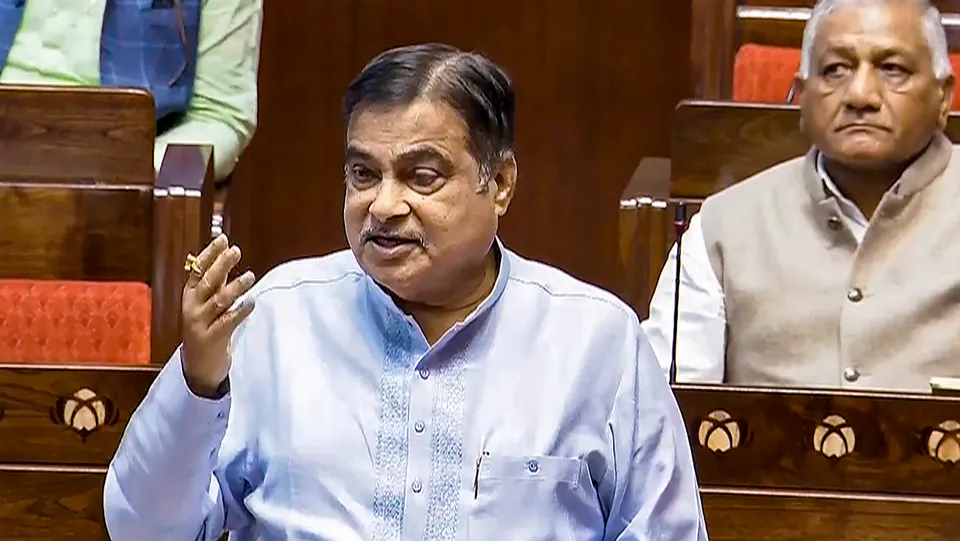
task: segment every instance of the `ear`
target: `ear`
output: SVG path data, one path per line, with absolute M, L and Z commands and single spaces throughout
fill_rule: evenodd
M 794 100 L 801 105 L 801 112 L 803 109 L 802 105 L 806 88 L 806 81 L 801 76 L 799 72 L 795 74 L 792 84 L 792 91 L 794 96 Z M 800 117 L 800 124 L 799 126 L 802 133 L 804 130 L 804 126 L 803 115 L 801 114 Z
M 955 86 L 955 80 L 952 74 L 941 83 L 941 100 L 939 106 L 939 128 L 942 130 L 946 129 L 948 119 L 953 101 Z
M 498 217 L 503 217 L 506 213 L 515 191 L 518 173 L 518 166 L 515 156 L 511 153 L 507 158 L 502 161 L 497 173 L 493 179 L 495 186 L 494 200 L 495 210 Z

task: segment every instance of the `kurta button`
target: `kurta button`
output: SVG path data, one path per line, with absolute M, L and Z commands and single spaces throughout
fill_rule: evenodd
M 863 295 L 862 291 L 858 288 L 852 288 L 847 292 L 847 297 L 850 301 L 854 302 L 858 302 L 863 299 Z
M 827 224 L 830 229 L 835 231 L 840 229 L 842 224 L 839 218 L 835 216 L 832 216 L 828 218 Z
M 851 383 L 855 382 L 859 379 L 860 375 L 859 371 L 853 367 L 846 367 L 843 372 L 843 376 L 846 381 Z

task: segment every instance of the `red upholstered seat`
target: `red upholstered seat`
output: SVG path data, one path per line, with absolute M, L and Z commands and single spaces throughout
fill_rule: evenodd
M 150 362 L 151 291 L 147 284 L 128 282 L 88 282 L 25 280 L 0 280 L 0 363 L 125 364 L 146 364 Z
M 747 43 L 741 46 L 736 55 L 735 60 L 732 97 L 734 101 L 772 103 L 784 103 L 795 75 L 799 67 L 800 53 L 798 49 L 752 44 Z M 960 71 L 960 55 L 951 55 L 951 62 L 955 73 Z M 954 94 L 953 110 L 960 110 L 960 92 Z

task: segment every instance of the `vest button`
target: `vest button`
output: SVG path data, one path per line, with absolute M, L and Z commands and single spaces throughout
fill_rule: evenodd
M 860 375 L 859 371 L 855 368 L 851 367 L 846 367 L 843 372 L 843 376 L 846 381 L 851 383 L 855 382 L 859 379 Z
M 839 218 L 835 216 L 832 216 L 828 219 L 827 224 L 830 229 L 835 231 L 840 229 L 842 224 Z
M 862 300 L 863 296 L 862 291 L 858 288 L 853 288 L 848 291 L 847 296 L 848 300 L 854 302 L 858 302 Z

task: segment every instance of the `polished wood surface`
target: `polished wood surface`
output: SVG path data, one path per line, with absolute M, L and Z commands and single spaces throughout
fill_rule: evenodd
M 339 105 L 347 84 L 373 55 L 389 47 L 434 40 L 485 53 L 509 71 L 518 92 L 516 144 L 520 175 L 517 195 L 501 227 L 503 241 L 522 254 L 554 264 L 579 277 L 616 291 L 622 291 L 624 274 L 618 256 L 618 199 L 636 164 L 644 156 L 668 156 L 670 111 L 688 92 L 689 4 L 682 2 L 641 2 L 622 0 L 587 3 L 571 0 L 452 2 L 440 0 L 370 0 L 345 9 L 342 2 L 271 2 L 265 6 L 260 84 L 260 123 L 252 144 L 244 154 L 230 188 L 231 235 L 244 249 L 244 262 L 259 274 L 282 261 L 301 256 L 319 254 L 346 247 L 342 221 L 342 168 L 343 136 Z M 311 69 L 289 70 L 290 57 Z
M 4 225 L 0 230 L 0 278 L 150 281 L 150 248 L 152 241 L 153 140 L 155 135 L 152 98 L 147 92 L 132 90 L 103 91 L 54 87 L 20 87 L 0 85 L 0 164 L 0 213 Z
M 4 410 L 0 421 L 0 441 L 18 443 L 0 446 L 0 464 L 13 464 L 91 466 L 106 466 L 119 444 L 123 428 L 133 411 L 145 395 L 157 372 L 158 367 L 47 367 L 32 365 L 0 365 L 0 404 Z
M 682 103 L 676 108 L 672 130 L 671 197 L 698 200 L 784 161 L 804 155 L 810 148 L 809 139 L 801 132 L 799 107 L 790 105 L 754 104 L 689 100 Z M 952 141 L 960 143 L 960 113 L 951 113 L 945 132 Z
M 702 489 L 701 496 L 711 541 L 946 541 L 954 541 L 957 537 L 956 517 L 960 511 L 960 502 L 925 498 L 915 499 L 883 497 L 851 497 L 845 494 L 827 495 L 798 495 L 772 491 L 734 491 Z
M 0 466 L 0 523 L 3 527 L 0 538 L 11 541 L 110 541 L 104 525 L 102 498 L 105 468 L 77 468 L 43 471 L 17 466 Z
M 926 541 L 944 541 L 956 539 L 955 517 L 960 508 L 960 471 L 954 467 L 960 459 L 960 398 L 913 394 L 863 393 L 692 385 L 678 385 L 674 388 L 683 413 L 696 462 L 711 539 L 780 540 L 784 539 L 883 540 L 922 539 Z
M 179 341 L 179 305 L 184 279 L 183 262 L 187 252 L 196 252 L 209 241 L 213 202 L 212 149 L 194 145 L 170 145 L 157 175 L 153 167 L 155 127 L 153 97 L 143 90 L 0 86 L 0 107 L 5 112 L 0 124 L 0 160 L 5 164 L 0 174 L 0 216 L 4 216 L 0 236 L 0 278 L 143 282 L 152 287 L 153 319 L 151 328 L 152 356 L 157 363 L 167 359 Z
M 198 254 L 212 237 L 211 226 L 216 192 L 212 146 L 173 144 L 168 146 L 157 175 L 153 204 L 153 236 L 151 293 L 152 297 L 152 358 L 154 363 L 162 363 L 167 360 L 181 340 L 181 296 L 187 278 L 182 266 L 188 253 Z
M 145 91 L 136 89 L 102 89 L 69 87 L 0 85 L 0 157 L 3 179 L 8 182 L 19 180 L 34 182 L 152 186 L 154 181 L 153 160 L 153 143 L 156 129 L 152 96 Z
M 0 523 L 4 526 L 0 537 L 14 541 L 45 541 L 65 539 L 88 541 L 108 540 L 103 524 L 102 505 L 104 475 L 131 415 L 145 395 L 159 369 L 155 367 L 124 367 L 106 368 L 0 365 L 0 441 L 7 443 L 0 445 Z
M 153 220 L 152 212 L 153 190 L 151 186 L 83 186 L 62 187 L 35 183 L 10 183 L 0 171 L 0 214 L 4 223 L 0 230 L 0 278 L 151 282 Z
M 209 146 L 169 145 L 158 175 L 153 170 L 153 99 L 141 91 L 6 87 L 0 90 L 0 104 L 6 116 L 0 123 L 0 151 L 5 167 L 0 173 L 0 255 L 0 277 L 72 280 L 128 280 L 150 284 L 152 295 L 152 361 L 165 362 L 180 339 L 180 297 L 185 277 L 183 264 L 186 252 L 196 252 L 209 241 L 213 198 L 212 152 Z M 102 520 L 102 490 L 106 468 L 116 449 L 127 421 L 145 394 L 160 367 L 79 367 L 0 364 L 0 455 L 0 538 L 22 541 L 72 539 L 87 541 L 108 540 Z

